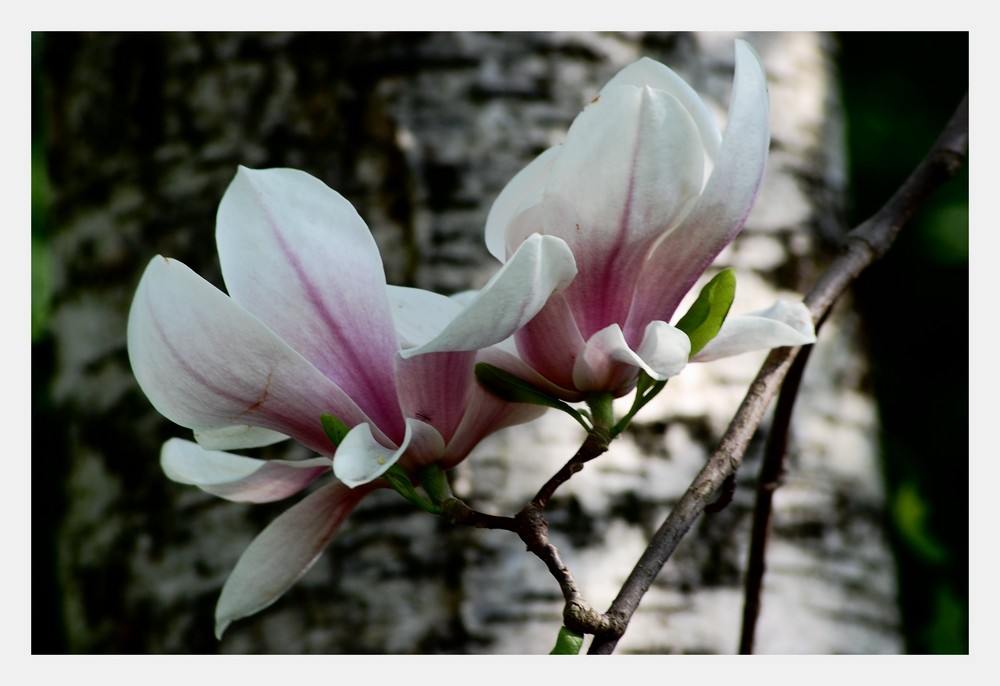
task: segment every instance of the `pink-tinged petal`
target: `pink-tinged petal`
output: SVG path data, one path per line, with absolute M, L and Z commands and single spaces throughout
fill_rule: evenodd
M 339 483 L 333 483 L 314 492 L 286 511 L 263 530 L 243 553 L 222 590 L 215 612 L 216 634 L 219 639 L 232 621 L 251 615 L 269 606 L 288 590 L 315 562 L 350 512 L 371 489 L 367 488 L 353 490 Z
M 323 457 L 297 461 L 256 459 L 213 450 L 205 450 L 195 443 L 178 439 L 169 439 L 161 449 L 161 467 L 168 478 L 176 482 L 195 486 L 211 494 L 237 502 L 261 503 L 279 500 L 299 492 L 332 467 L 331 459 Z
M 245 425 L 224 427 L 216 429 L 206 429 L 194 432 L 194 438 L 201 447 L 207 450 L 232 450 L 262 447 L 289 439 L 287 435 L 267 429 Z
M 137 288 L 128 320 L 128 352 L 137 381 L 155 408 L 173 422 L 200 432 L 247 425 L 280 431 L 322 454 L 331 455 L 334 448 L 322 430 L 319 417 L 328 411 L 350 426 L 370 420 L 342 390 L 243 308 L 180 262 L 157 256 L 150 262 Z
M 816 341 L 814 326 L 810 312 L 802 302 L 777 301 L 768 309 L 744 315 L 728 317 L 717 335 L 690 360 L 694 362 L 705 362 L 746 352 L 788 346 L 799 346 L 811 344 Z
M 643 339 L 637 351 L 638 355 L 646 365 L 643 369 L 655 380 L 662 381 L 679 374 L 687 364 L 691 349 L 691 343 L 689 337 L 681 330 L 665 322 L 659 321 L 653 321 L 647 327 Z
M 523 380 L 554 397 L 571 402 L 575 402 L 583 399 L 582 395 L 573 389 L 571 385 L 559 386 L 540 374 L 534 367 L 530 366 L 520 357 L 515 340 L 512 338 L 478 352 L 476 362 L 485 362 L 511 374 Z M 564 364 L 571 370 L 574 357 L 568 357 Z M 579 349 L 583 348 L 583 342 L 580 338 Z M 533 322 L 545 316 L 541 313 Z M 571 374 L 567 378 L 571 380 Z
M 500 262 L 505 262 L 509 254 L 513 253 L 524 238 L 541 228 L 541 223 L 527 234 L 516 238 L 510 235 L 509 228 L 514 218 L 521 214 L 529 207 L 538 206 L 541 202 L 547 176 L 560 147 L 556 145 L 542 153 L 512 178 L 494 201 L 486 221 L 485 240 L 488 249 Z
M 347 393 L 385 432 L 402 434 L 402 419 L 395 404 L 392 363 L 397 347 L 380 255 L 368 227 L 347 200 L 314 177 L 294 169 L 251 170 L 241 167 L 224 195 L 218 211 L 216 237 L 225 282 L 231 297 L 265 324 Z
M 429 464 L 444 452 L 444 441 L 435 429 L 424 422 L 407 418 L 406 423 L 406 434 L 399 448 L 388 448 L 375 440 L 368 425 L 358 425 L 348 433 L 339 446 L 334 463 L 334 475 L 346 485 L 353 488 L 367 484 L 378 478 L 406 454 L 409 458 L 404 466 L 414 467 Z
M 526 240 L 474 298 L 436 338 L 421 346 L 402 351 L 404 357 L 434 352 L 477 350 L 496 343 L 509 337 L 537 314 L 552 294 L 565 288 L 576 275 L 576 264 L 566 243 L 556 238 L 535 234 Z
M 647 86 L 651 88 L 668 92 L 680 102 L 692 117 L 701 135 L 702 142 L 709 157 L 714 160 L 721 141 L 721 135 L 711 112 L 700 96 L 687 82 L 666 66 L 654 60 L 644 57 L 624 68 L 604 86 L 604 90 L 623 85 L 642 87 Z
M 626 343 L 621 328 L 616 324 L 612 324 L 592 335 L 576 360 L 573 372 L 573 380 L 575 387 L 583 391 L 608 391 L 620 395 L 628 391 L 636 377 L 638 370 L 646 367 L 643 361 Z
M 741 230 L 754 203 L 762 180 L 770 141 L 769 112 L 766 77 L 759 59 L 747 43 L 736 41 L 736 69 L 727 125 L 715 166 L 703 192 L 688 217 L 658 245 L 643 268 L 625 330 L 629 337 L 642 330 L 649 321 L 670 319 L 679 302 L 717 255 Z
M 476 351 L 431 353 L 407 359 L 397 357 L 396 372 L 400 406 L 405 416 L 414 418 L 429 424 L 437 430 L 445 441 L 449 441 L 466 412 L 469 394 L 476 385 L 474 370 Z
M 557 293 L 551 297 L 542 310 L 530 321 L 514 334 L 519 356 L 527 364 L 558 386 L 572 389 L 574 364 L 585 343 L 569 305 L 562 293 Z
M 572 250 L 581 273 L 565 293 L 585 338 L 614 322 L 625 321 L 636 280 L 652 244 L 681 221 L 699 196 L 704 178 L 705 155 L 700 134 L 690 114 L 672 94 L 646 87 L 618 86 L 606 90 L 576 118 L 567 135 L 567 139 L 553 165 L 544 193 L 544 233 L 565 239 Z
M 441 333 L 453 319 L 461 313 L 466 305 L 454 297 L 450 298 L 436 293 L 420 289 L 395 286 L 388 286 L 388 293 L 391 304 L 393 320 L 400 346 L 403 350 L 420 346 L 428 342 Z M 475 296 L 475 292 L 471 292 L 471 298 Z M 463 299 L 470 296 L 462 294 Z
M 449 441 L 445 450 L 445 457 L 438 462 L 444 470 L 453 467 L 467 457 L 483 438 L 501 429 L 530 421 L 544 414 L 546 408 L 534 405 L 504 402 L 475 382 L 468 397 L 465 411 L 460 424 Z M 494 355 L 481 355 L 478 361 L 488 362 L 502 367 Z

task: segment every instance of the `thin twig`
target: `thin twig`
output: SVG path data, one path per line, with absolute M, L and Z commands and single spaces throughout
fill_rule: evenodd
M 592 429 L 576 454 L 543 486 L 532 500 L 513 517 L 491 515 L 473 509 L 459 499 L 451 497 L 443 502 L 441 515 L 450 523 L 481 528 L 506 530 L 516 533 L 526 545 L 527 549 L 544 563 L 558 583 L 564 598 L 564 623 L 566 627 L 579 633 L 596 634 L 625 629 L 617 627 L 612 619 L 596 610 L 585 601 L 570 570 L 563 562 L 556 547 L 550 541 L 548 535 L 548 523 L 543 513 L 548 501 L 557 489 L 583 468 L 584 464 L 607 451 L 610 438 L 607 426 L 599 424 Z
M 739 652 L 743 654 L 752 654 L 757 621 L 759 614 L 761 592 L 766 566 L 765 554 L 771 526 L 772 500 L 774 493 L 780 485 L 786 470 L 787 441 L 793 409 L 805 368 L 813 345 L 800 350 L 782 386 L 777 402 L 770 432 L 758 476 L 745 583 L 744 604 Z
M 614 621 L 615 631 L 596 635 L 589 652 L 595 654 L 611 654 L 642 598 L 673 551 L 701 513 L 712 495 L 730 474 L 734 474 L 740 465 L 747 445 L 762 420 L 766 408 L 778 390 L 799 349 L 781 348 L 771 352 L 750 387 L 736 414 L 714 453 L 658 530 L 606 613 Z M 968 96 L 966 96 L 927 155 L 894 196 L 874 215 L 848 234 L 844 250 L 820 277 L 804 301 L 816 322 L 821 321 L 836 301 L 860 273 L 888 250 L 902 226 L 906 223 L 925 198 L 960 169 L 968 152 Z

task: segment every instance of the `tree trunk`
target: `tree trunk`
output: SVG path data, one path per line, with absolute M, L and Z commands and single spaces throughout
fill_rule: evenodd
M 165 438 L 190 434 L 156 414 L 132 378 L 125 347 L 126 312 L 141 272 L 156 253 L 177 258 L 222 287 L 213 234 L 216 207 L 237 166 L 302 168 L 345 195 L 368 222 L 381 249 L 389 282 L 448 292 L 482 285 L 497 268 L 481 238 L 486 215 L 500 188 L 533 156 L 560 140 L 576 113 L 619 68 L 645 54 L 675 68 L 724 118 L 732 76 L 734 34 L 49 34 L 42 37 L 48 93 L 54 268 L 52 437 L 66 457 L 56 556 L 68 652 L 543 653 L 551 648 L 561 621 L 562 595 L 544 566 L 509 532 L 452 528 L 385 491 L 366 498 L 313 569 L 273 607 L 231 626 L 221 642 L 213 638 L 213 607 L 228 573 L 252 537 L 293 502 L 251 506 L 226 502 L 165 479 L 156 459 Z M 790 653 L 900 652 L 893 564 L 881 525 L 884 500 L 877 462 L 877 424 L 854 312 L 842 306 L 825 326 L 807 372 L 793 427 L 789 472 L 777 497 L 757 650 Z M 558 492 L 549 509 L 553 540 L 594 608 L 606 608 L 651 535 L 713 448 L 764 355 L 751 355 L 689 368 L 640 414 L 630 431 Z M 778 293 L 802 296 L 843 232 L 844 154 L 831 38 L 818 34 L 750 34 L 768 72 L 773 122 L 772 152 L 762 195 L 743 234 L 718 260 L 737 269 L 736 313 L 766 307 Z M 737 648 L 749 523 L 761 441 L 754 441 L 728 509 L 701 519 L 662 571 L 618 647 L 619 652 L 733 652 Z M 571 419 L 556 413 L 486 440 L 454 473 L 455 491 L 479 510 L 511 515 L 573 454 L 583 436 Z

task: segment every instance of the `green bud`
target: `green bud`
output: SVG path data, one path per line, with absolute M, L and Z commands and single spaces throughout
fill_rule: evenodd
M 682 318 L 677 322 L 676 327 L 688 335 L 691 342 L 691 356 L 693 356 L 717 335 L 727 315 L 735 295 L 736 281 L 732 269 L 725 269 L 715 276 L 701 291 L 696 301 Z

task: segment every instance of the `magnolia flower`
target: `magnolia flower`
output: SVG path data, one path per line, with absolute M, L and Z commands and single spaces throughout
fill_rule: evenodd
M 811 317 L 802 304 L 781 303 L 761 313 L 729 318 L 714 340 L 694 352 L 686 334 L 668 323 L 683 297 L 724 247 L 738 234 L 751 210 L 763 177 L 770 137 L 766 79 L 760 60 L 747 44 L 737 40 L 735 79 L 725 135 L 721 135 L 707 106 L 687 83 L 664 65 L 649 59 L 640 59 L 617 74 L 573 122 L 563 143 L 547 150 L 520 172 L 497 197 L 486 223 L 486 246 L 502 262 L 509 262 L 523 244 L 539 234 L 566 242 L 580 271 L 569 286 L 552 297 L 538 315 L 515 334 L 517 350 L 525 364 L 510 370 L 544 385 L 551 394 L 577 401 L 589 393 L 608 391 L 620 396 L 632 389 L 641 369 L 658 381 L 676 375 L 688 361 L 703 361 L 757 349 L 812 343 L 815 339 Z M 490 320 L 468 314 L 423 346 L 404 354 L 465 349 L 466 322 Z M 492 336 L 480 330 L 478 340 L 499 341 L 509 333 L 497 325 Z
M 233 620 L 253 613 L 272 603 L 310 567 L 352 508 L 378 484 L 373 482 L 395 463 L 409 474 L 432 463 L 445 470 L 460 462 L 489 432 L 536 417 L 540 409 L 503 403 L 477 385 L 472 369 L 479 360 L 502 364 L 511 354 L 499 348 L 437 353 L 404 360 L 400 351 L 428 341 L 465 312 L 456 300 L 416 289 L 387 287 L 379 254 L 368 228 L 347 200 L 307 173 L 286 169 L 253 171 L 241 167 L 225 194 L 218 210 L 216 239 L 228 296 L 176 260 L 155 256 L 140 281 L 128 320 L 128 350 L 136 379 L 156 409 L 170 420 L 193 430 L 197 443 L 174 439 L 165 444 L 160 459 L 168 477 L 235 501 L 267 502 L 295 494 L 332 468 L 338 480 L 315 491 L 272 522 L 246 550 L 223 589 L 216 612 L 218 634 Z M 566 285 L 576 272 L 571 253 L 560 240 L 539 236 L 527 240 L 471 303 L 512 332 L 537 313 L 551 292 Z M 222 451 L 266 445 L 290 436 L 319 454 L 304 461 L 256 460 Z M 320 422 L 326 412 L 351 429 L 336 447 Z

